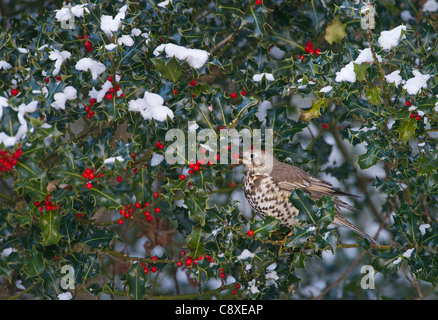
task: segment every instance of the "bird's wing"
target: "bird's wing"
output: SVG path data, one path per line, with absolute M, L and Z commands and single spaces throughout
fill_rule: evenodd
M 337 206 L 345 208 L 352 211 L 359 212 L 360 211 L 338 198 L 338 196 L 348 196 L 357 197 L 357 196 L 335 189 L 332 184 L 323 179 L 314 177 L 299 168 L 279 162 L 274 167 L 270 175 L 277 181 L 279 188 L 292 192 L 295 189 L 299 189 L 309 194 L 312 199 L 318 199 L 325 195 L 335 197 L 335 202 Z

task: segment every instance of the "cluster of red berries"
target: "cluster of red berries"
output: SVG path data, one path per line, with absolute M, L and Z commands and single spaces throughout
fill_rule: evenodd
M 328 129 L 329 125 L 327 123 L 323 123 L 322 126 L 323 129 Z M 344 128 L 342 126 L 338 126 L 337 128 L 338 130 L 342 130 Z
M 95 114 L 95 112 L 91 110 L 91 107 L 95 104 L 97 100 L 94 98 L 90 98 L 89 103 L 90 101 L 90 105 L 85 107 L 85 110 L 87 113 L 86 117 L 89 119 L 91 119 Z
M 51 195 L 47 195 L 45 200 L 43 201 L 35 201 L 34 204 L 37 207 L 39 207 L 39 211 L 41 212 L 45 209 L 47 211 L 53 211 L 58 209 L 59 208 L 59 204 L 56 205 L 51 201 L 50 200 L 52 196 Z
M 148 265 L 142 262 L 139 262 L 141 266 L 142 266 L 145 273 L 146 274 L 150 273 L 149 272 Z M 157 267 L 153 266 L 150 269 L 151 272 L 154 273 L 158 271 Z M 158 260 L 159 259 L 155 256 L 150 259 L 154 260 Z
M 235 99 L 233 98 L 237 98 L 237 93 L 233 92 L 230 94 L 230 98 Z M 241 96 L 246 96 L 246 94 L 247 94 L 245 90 L 243 90 L 240 92 Z
M 90 168 L 88 168 L 83 171 L 82 176 L 83 178 L 91 180 L 95 179 L 95 176 L 94 169 Z M 86 185 L 87 189 L 92 189 L 92 183 L 90 182 L 89 181 Z M 104 175 L 101 173 L 99 174 L 98 174 L 96 178 L 100 178 Z
M 62 80 L 62 76 L 56 76 L 56 80 L 59 82 L 63 81 Z M 50 78 L 48 77 L 46 77 L 45 80 L 46 83 L 49 83 L 50 82 Z
M 315 49 L 313 43 L 309 41 L 307 41 L 306 46 L 304 49 L 306 52 L 312 55 L 314 54 L 316 55 L 320 55 L 321 51 L 320 49 Z M 304 60 L 304 55 L 300 55 L 299 59 Z
M 88 51 L 92 51 L 93 49 L 93 47 L 91 43 L 88 39 L 89 39 L 89 35 L 84 35 L 83 37 L 79 36 L 77 37 L 80 39 L 81 39 L 85 40 L 84 45 L 86 50 Z
M 118 84 L 117 83 L 115 88 L 114 86 L 109 89 L 107 95 L 106 93 L 105 97 L 107 100 L 111 100 L 114 96 L 115 93 L 120 90 L 120 85 Z M 111 76 L 109 76 L 107 80 L 108 81 L 112 83 L 113 81 L 113 77 Z M 123 92 L 122 94 L 121 93 L 119 97 L 123 97 Z
M 192 80 L 189 84 L 189 86 L 193 88 L 194 87 L 198 84 L 196 80 Z M 192 94 L 192 97 L 195 98 L 196 98 L 196 94 Z
M 0 176 L 2 172 L 10 172 L 17 163 L 22 154 L 22 152 L 21 148 L 19 148 L 13 153 L 12 154 L 5 150 L 0 150 Z
M 410 118 L 415 118 L 416 122 L 417 121 L 421 120 L 421 116 L 418 114 L 411 112 L 410 114 Z M 409 107 L 413 104 L 411 102 L 407 100 L 405 103 L 406 106 Z
M 131 218 L 131 217 L 134 213 L 135 209 L 133 208 L 131 204 L 127 204 L 122 208 L 124 209 L 120 209 L 119 213 L 127 219 Z M 143 206 L 141 203 L 137 202 L 133 206 L 137 209 L 145 208 L 149 206 L 151 202 L 146 202 Z M 147 221 L 151 221 L 153 219 L 152 215 L 150 211 L 146 211 L 145 210 L 144 215 Z M 162 208 L 156 207 L 155 206 L 154 211 L 156 213 L 160 213 Z M 118 225 L 122 225 L 124 221 L 122 217 L 121 219 L 118 220 Z M 154 198 L 158 198 L 159 195 L 156 191 L 153 195 Z
M 410 116 L 410 118 L 415 118 L 416 122 L 417 121 L 421 120 L 421 116 L 418 114 L 412 113 L 411 111 Z
M 208 255 L 202 255 L 195 259 L 193 257 L 189 256 L 188 255 L 185 259 L 185 264 L 189 267 L 193 265 L 197 266 L 199 261 L 205 259 L 210 263 L 214 263 L 214 261 L 212 257 Z M 177 264 L 178 268 L 179 267 L 183 266 L 184 263 L 182 261 L 178 261 Z M 181 250 L 180 254 L 183 258 L 186 254 L 187 253 L 183 250 Z
M 160 142 L 159 141 L 156 143 L 156 147 L 160 149 L 161 151 L 164 147 L 164 145 Z

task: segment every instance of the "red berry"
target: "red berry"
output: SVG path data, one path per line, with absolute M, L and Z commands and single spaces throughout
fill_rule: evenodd
M 177 263 L 177 267 L 181 267 L 183 264 L 183 262 L 182 261 L 178 261 Z
M 107 81 L 112 82 L 113 81 L 113 77 L 111 76 L 110 75 L 107 79 Z
M 14 153 L 13 156 L 15 159 L 19 159 L 20 158 L 22 154 L 22 150 L 21 149 L 17 149 Z
M 113 97 L 113 95 L 109 93 L 107 94 L 105 95 L 107 96 L 105 96 L 107 100 L 111 100 Z
M 122 220 L 124 219 L 119 219 L 118 222 L 119 225 L 122 225 L 124 221 Z
M 120 176 L 118 176 L 117 179 L 118 182 L 122 182 L 123 178 Z
M 178 90 L 176 87 L 173 91 L 175 96 L 176 95 L 178 94 Z
M 181 173 L 180 178 L 181 180 L 185 180 L 186 176 L 182 174 Z
M 189 175 L 190 174 L 194 174 L 194 171 L 192 170 L 188 170 Z
M 151 272 L 155 273 L 156 271 L 157 273 L 157 267 L 153 266 L 151 268 Z
M 327 123 L 323 123 L 322 126 L 323 129 L 327 129 L 328 128 L 328 124 Z
M 406 101 L 405 104 L 406 106 L 410 106 L 411 105 L 410 101 Z
M 90 104 L 93 104 L 97 102 L 98 101 L 94 98 L 90 98 L 89 102 L 90 100 Z
M 317 49 L 313 52 L 317 55 L 320 55 L 321 50 L 319 49 Z
M 61 76 L 57 76 L 56 79 L 58 81 L 62 81 L 62 77 Z
M 225 276 L 226 276 L 224 272 L 222 272 L 219 274 L 220 278 L 225 278 Z
M 149 206 L 150 203 L 148 202 L 146 202 L 144 206 L 145 207 Z
M 247 94 L 245 90 L 243 90 L 239 93 L 243 96 L 247 96 L 245 95 Z
M 197 163 L 194 167 L 195 172 L 196 171 L 199 171 L 200 168 L 198 164 Z
M 159 194 L 158 192 L 154 192 L 153 195 L 154 198 L 156 198 L 160 195 Z
M 125 213 L 126 212 L 122 209 L 119 210 L 120 215 L 124 215 Z
M 40 202 L 39 201 L 35 201 L 34 205 L 38 207 L 39 205 L 40 207 Z
M 90 172 L 92 173 L 88 174 L 88 178 L 91 180 L 95 178 L 95 177 L 94 173 Z
M 232 295 L 236 295 L 237 294 L 237 290 L 233 289 L 231 292 Z
M 45 82 L 47 83 L 51 81 L 50 80 L 47 76 L 47 78 L 45 78 Z
M 86 106 L 84 110 L 87 112 L 90 112 L 91 111 L 91 107 L 90 106 Z
M 232 98 L 236 98 L 237 96 L 237 94 L 233 92 L 234 93 L 231 93 L 230 97 Z
M 87 172 L 83 172 L 82 175 L 85 179 L 88 178 L 88 173 Z
M 186 251 L 182 250 L 180 251 L 180 255 L 185 256 L 186 255 Z
M 262 4 L 262 0 L 257 0 L 255 1 L 256 5 L 261 5 Z
M 15 96 L 18 94 L 18 90 L 16 89 L 12 89 L 11 92 L 12 95 Z
M 156 213 L 160 213 L 161 211 L 162 210 L 158 207 L 154 209 Z
M 186 260 L 186 264 L 187 266 L 191 266 L 192 264 L 192 259 L 191 258 L 187 258 Z
M 416 115 L 415 119 L 418 121 L 421 120 L 421 116 L 420 115 Z
M 131 214 L 126 212 L 125 211 L 124 217 L 126 218 L 130 218 L 131 216 Z
M 300 60 L 304 60 L 304 55 L 300 55 L 299 58 Z
M 91 46 L 91 43 L 88 41 L 87 40 L 84 44 L 84 46 L 89 47 L 87 46 Z
M 192 170 L 193 169 L 195 165 L 194 163 L 190 163 L 189 166 Z
M 150 215 L 148 216 L 146 216 L 146 220 L 149 221 L 150 221 L 154 218 Z
M 92 184 L 91 183 L 87 183 L 87 186 L 86 184 L 87 189 L 91 189 L 92 188 Z
M 141 204 L 137 202 L 135 204 L 136 209 L 137 208 L 141 208 Z
M 410 118 L 414 118 L 415 115 L 412 113 L 410 113 Z
M 87 52 L 88 51 L 92 51 L 93 50 L 93 46 L 91 45 L 87 46 L 86 47 Z
M 241 284 L 240 283 L 236 283 L 236 286 L 235 284 L 236 289 L 240 289 L 241 288 Z
M 109 91 L 110 93 L 114 93 L 116 91 L 114 87 L 110 88 Z
M 250 230 L 248 232 L 248 236 L 252 237 L 254 235 L 254 231 Z

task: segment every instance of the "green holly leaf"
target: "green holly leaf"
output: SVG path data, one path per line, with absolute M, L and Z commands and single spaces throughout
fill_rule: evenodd
M 313 119 L 317 118 L 321 115 L 321 111 L 324 111 L 327 106 L 328 106 L 328 102 L 324 99 L 318 99 L 320 100 L 316 100 L 312 101 L 312 106 L 310 109 L 306 110 L 305 111 L 300 109 L 300 119 L 308 123 Z
M 367 71 L 370 66 L 370 65 L 365 63 L 359 64 L 357 64 L 353 62 L 354 70 L 356 77 L 358 81 L 366 81 Z
M 33 246 L 31 251 L 30 256 L 25 259 L 26 277 L 27 278 L 34 277 L 40 275 L 45 269 L 45 263 L 44 258 L 42 253 L 38 252 L 34 246 Z
M 249 9 L 246 13 L 242 18 L 241 24 L 240 28 L 245 27 L 251 30 L 252 32 L 250 36 L 261 40 L 265 31 L 265 27 L 267 18 L 267 14 L 271 11 L 261 5 L 255 8 L 250 6 Z
M 374 165 L 379 161 L 381 156 L 383 156 L 382 152 L 383 148 L 378 144 L 376 143 L 368 146 L 367 151 L 363 154 L 358 156 L 358 165 L 359 165 L 361 169 L 365 169 L 369 168 Z
M 175 57 L 172 57 L 169 61 L 161 60 L 163 59 L 153 58 L 151 60 L 161 75 L 163 77 L 168 80 L 172 82 L 176 82 L 183 74 L 183 70 L 181 68 L 179 63 Z
M 142 266 L 138 263 L 132 263 L 131 267 L 126 275 L 126 280 L 125 282 L 127 286 L 128 290 L 128 296 L 133 300 L 143 300 L 147 292 L 147 288 L 146 286 L 147 280 L 145 276 L 145 272 Z
M 418 126 L 417 121 L 414 119 L 409 118 L 409 119 L 402 119 L 400 125 L 396 131 L 397 131 L 399 135 L 398 140 L 404 144 L 405 144 L 415 136 L 415 132 Z
M 64 236 L 59 232 L 61 219 L 62 217 L 58 212 L 50 210 L 51 211 L 46 211 L 41 214 L 39 221 L 39 226 L 41 230 L 42 237 L 42 241 L 40 243 L 44 246 L 52 245 L 57 243 Z
M 346 24 L 343 24 L 337 17 L 329 23 L 326 28 L 326 33 L 324 38 L 330 45 L 334 43 L 335 42 L 342 42 L 346 35 Z
M 373 105 L 381 105 L 382 101 L 381 94 L 381 88 L 377 87 L 371 87 L 373 88 L 368 88 L 366 91 L 366 97 L 368 102 Z

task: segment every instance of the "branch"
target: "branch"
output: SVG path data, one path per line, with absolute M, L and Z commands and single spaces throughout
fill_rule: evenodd
M 344 272 L 338 279 L 331 284 L 317 296 L 312 298 L 312 300 L 319 300 L 323 298 L 325 294 L 327 294 L 330 290 L 344 279 L 348 274 L 360 261 L 365 255 L 367 252 L 368 251 L 363 251 L 349 267 Z
M 420 288 L 419 287 L 418 282 L 414 275 L 411 273 L 412 278 L 409 277 L 403 265 L 401 268 L 401 269 L 404 274 L 406 278 L 410 283 L 416 290 L 420 299 L 423 300 L 424 300 L 424 298 Z

